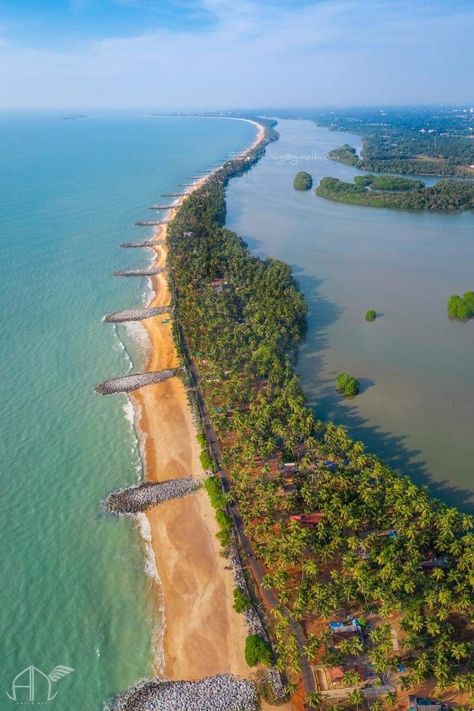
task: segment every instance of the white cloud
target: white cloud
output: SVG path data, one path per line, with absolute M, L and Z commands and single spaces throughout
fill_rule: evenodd
M 248 0 L 202 0 L 199 6 L 215 15 L 215 25 L 212 30 L 186 31 L 157 30 L 136 37 L 108 38 L 83 44 L 66 51 L 8 45 L 0 48 L 0 101 L 3 106 L 122 107 L 148 106 L 182 108 L 306 105 L 370 103 L 400 103 L 468 100 L 470 37 L 474 28 L 474 10 L 465 10 L 438 17 L 424 2 L 401 0 L 397 3 L 368 0 L 329 0 L 291 8 Z

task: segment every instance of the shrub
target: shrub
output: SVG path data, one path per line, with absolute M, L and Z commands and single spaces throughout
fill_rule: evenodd
M 348 374 L 343 372 L 338 375 L 336 381 L 336 389 L 347 397 L 354 396 L 358 394 L 360 390 L 360 384 L 358 380 L 352 376 Z
M 448 314 L 450 318 L 462 320 L 466 320 L 474 317 L 474 292 L 470 291 L 465 293 L 462 297 L 458 295 L 453 295 L 449 298 L 448 305 Z
M 233 604 L 234 610 L 239 613 L 243 613 L 251 608 L 251 602 L 248 598 L 242 591 L 240 588 L 235 588 L 233 592 L 234 601 Z
M 365 317 L 366 321 L 371 322 L 375 321 L 376 317 L 376 311 L 372 309 L 369 309 L 366 313 Z
M 223 548 L 227 548 L 231 543 L 232 521 L 226 510 L 227 504 L 227 500 L 222 490 L 220 481 L 214 476 L 208 476 L 204 482 L 204 486 L 209 496 L 212 505 L 216 512 L 216 519 L 220 528 L 217 537 Z
M 201 465 L 205 471 L 212 470 L 213 468 L 213 461 L 209 453 L 205 436 L 201 433 L 197 434 L 197 438 L 201 448 L 200 457 Z
M 248 636 L 247 637 L 245 643 L 245 658 L 248 665 L 252 667 L 260 663 L 265 665 L 270 666 L 272 662 L 272 652 L 268 643 L 258 634 L 253 634 Z
M 294 189 L 303 191 L 311 189 L 313 184 L 312 176 L 308 173 L 304 171 L 301 171 L 296 174 L 293 184 Z
M 216 510 L 221 509 L 225 510 L 227 502 L 220 483 L 219 479 L 214 476 L 210 476 L 205 479 L 204 483 L 204 487 L 208 494 L 212 505 Z

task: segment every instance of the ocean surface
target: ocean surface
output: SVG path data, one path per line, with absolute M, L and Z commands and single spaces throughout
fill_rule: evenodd
M 105 313 L 142 304 L 147 292 L 146 280 L 112 278 L 113 270 L 150 263 L 146 249 L 119 249 L 119 243 L 149 236 L 150 230 L 133 226 L 134 221 L 153 217 L 147 206 L 160 200 L 161 192 L 179 192 L 179 183 L 249 145 L 256 129 L 246 122 L 221 119 L 111 115 L 94 115 L 86 119 L 63 120 L 61 115 L 0 115 L 1 325 L 1 467 L 0 532 L 2 565 L 0 600 L 0 710 L 16 709 L 12 679 L 31 665 L 47 675 L 59 664 L 74 670 L 52 684 L 51 695 L 58 693 L 45 707 L 62 711 L 94 711 L 102 709 L 105 698 L 152 673 L 154 635 L 161 622 L 153 619 L 152 604 L 152 565 L 147 563 L 134 520 L 112 518 L 102 513 L 98 502 L 112 489 L 137 482 L 142 473 L 130 408 L 126 396 L 96 396 L 94 386 L 105 378 L 140 368 L 145 356 L 139 325 L 131 332 L 101 322 Z M 35 702 L 46 700 L 48 681 L 36 673 Z M 28 700 L 29 690 L 17 690 L 17 701 Z M 16 683 L 26 683 L 24 674 Z
M 308 170 L 317 184 L 322 177 L 331 176 L 347 180 L 362 172 L 326 159 L 328 151 L 346 142 L 359 147 L 360 137 L 346 133 L 331 132 L 308 121 L 279 121 L 280 140 L 267 148 L 266 155 L 248 174 L 230 183 L 227 195 L 227 225 L 239 233 L 257 254 L 274 256 L 291 264 L 309 307 L 309 331 L 301 352 L 298 368 L 305 394 L 320 418 L 346 425 L 351 435 L 365 443 L 367 449 L 421 483 L 428 484 L 435 495 L 470 512 L 474 511 L 474 320 L 468 323 L 450 322 L 445 311 L 449 295 L 474 289 L 474 212 L 451 214 L 400 211 L 339 204 L 315 196 L 314 191 L 298 192 L 291 185 L 298 170 Z M 335 377 L 344 370 L 360 379 L 363 391 L 355 399 L 344 400 L 335 391 Z M 365 323 L 364 315 L 370 307 L 380 315 L 374 323 Z

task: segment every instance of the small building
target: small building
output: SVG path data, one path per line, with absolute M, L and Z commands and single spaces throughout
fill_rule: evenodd
M 425 569 L 442 568 L 447 566 L 448 560 L 447 556 L 436 557 L 432 553 L 427 559 L 420 562 L 419 566 L 421 569 Z
M 209 283 L 209 287 L 213 289 L 217 292 L 221 292 L 230 287 L 227 281 L 221 278 L 220 279 L 216 279 L 212 281 Z
M 362 629 L 357 619 L 355 617 L 350 623 L 346 623 L 338 621 L 331 621 L 328 626 L 332 633 L 335 644 L 343 640 L 358 636 L 363 642 L 364 640 Z
M 397 538 L 397 532 L 393 529 L 389 529 L 387 530 L 381 531 L 376 534 L 377 537 L 382 538 L 388 537 L 389 538 Z
M 307 514 L 298 514 L 290 515 L 290 521 L 295 521 L 299 523 L 304 526 L 314 526 L 320 523 L 324 516 L 322 513 L 318 512 Z
M 446 703 L 430 698 L 419 697 L 413 696 L 409 696 L 409 700 L 408 711 L 448 711 L 448 706 Z

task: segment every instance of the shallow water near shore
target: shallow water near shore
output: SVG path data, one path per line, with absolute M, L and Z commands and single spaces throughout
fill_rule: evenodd
M 142 327 L 105 324 L 100 320 L 107 313 L 144 304 L 148 280 L 113 278 L 112 271 L 149 265 L 151 253 L 143 249 L 119 249 L 119 243 L 149 237 L 150 229 L 134 227 L 134 220 L 150 219 L 149 205 L 158 201 L 162 192 L 179 192 L 179 183 L 249 145 L 256 129 L 245 122 L 199 118 L 95 115 L 85 120 L 63 121 L 60 115 L 0 115 L 1 172 L 0 209 L 2 217 L 2 283 L 0 312 L 3 338 L 2 376 L 1 509 L 2 568 L 0 657 L 1 665 L 0 709 L 17 708 L 7 696 L 14 676 L 33 664 L 47 675 L 58 664 L 75 670 L 53 686 L 58 696 L 47 704 L 52 710 L 91 711 L 102 709 L 106 698 L 151 674 L 153 654 L 152 583 L 153 561 L 146 561 L 134 520 L 106 517 L 98 503 L 111 490 L 138 482 L 142 472 L 129 401 L 122 395 L 103 397 L 94 394 L 94 386 L 104 379 L 142 368 L 145 358 L 146 341 Z
M 332 132 L 307 121 L 280 121 L 277 126 L 281 139 L 268 147 L 264 159 L 246 175 L 230 183 L 227 194 L 227 226 L 242 235 L 257 254 L 279 258 L 291 264 L 309 305 L 309 328 L 298 366 L 305 394 L 320 418 L 346 425 L 351 435 L 365 442 L 367 449 L 430 487 L 442 499 L 469 511 L 474 511 L 474 487 L 473 464 L 474 381 L 472 371 L 474 348 L 474 323 L 450 322 L 445 311 L 449 295 L 474 288 L 474 213 L 447 214 L 399 211 L 344 205 L 316 197 L 313 190 L 304 193 L 293 190 L 292 181 L 297 170 L 310 171 L 316 184 L 327 175 L 350 181 L 359 171 L 326 159 L 328 151 L 344 143 L 359 146 L 360 137 L 346 133 Z M 335 375 L 344 370 L 361 379 L 362 393 L 354 399 L 344 400 L 334 390 Z M 365 323 L 364 315 L 370 307 L 379 313 L 375 323 Z

